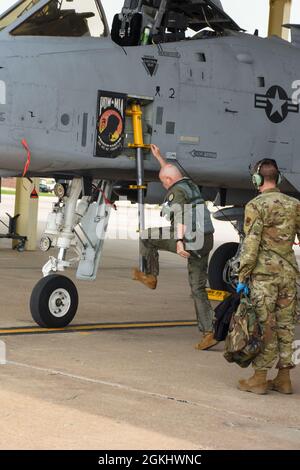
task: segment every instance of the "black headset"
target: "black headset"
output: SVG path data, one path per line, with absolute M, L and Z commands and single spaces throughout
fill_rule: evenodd
M 276 168 L 277 172 L 276 186 L 277 185 L 279 185 L 282 181 L 282 177 L 276 161 L 273 159 L 269 159 L 265 158 L 258 162 L 256 171 L 255 172 L 252 176 L 252 181 L 255 187 L 258 188 L 264 184 L 264 176 L 260 174 L 261 167 L 265 164 L 271 164 Z

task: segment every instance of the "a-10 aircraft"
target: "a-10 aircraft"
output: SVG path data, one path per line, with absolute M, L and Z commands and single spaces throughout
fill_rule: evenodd
M 134 123 L 126 110 L 141 106 L 144 143 L 156 143 L 169 160 L 177 164 L 198 183 L 206 200 L 216 200 L 220 206 L 233 206 L 216 214 L 221 219 L 234 221 L 241 227 L 244 204 L 254 195 L 248 169 L 251 164 L 264 157 L 275 158 L 284 176 L 283 190 L 297 196 L 300 188 L 300 123 L 299 104 L 292 97 L 300 77 L 300 25 L 291 25 L 292 43 L 276 37 L 263 39 L 254 34 L 247 34 L 225 13 L 219 0 L 125 0 L 122 12 L 116 15 L 110 32 L 100 0 L 20 0 L 0 17 L 0 176 L 54 177 L 58 183 L 56 189 L 57 201 L 49 218 L 41 246 L 46 250 L 52 245 L 58 248 L 57 258 L 52 256 L 43 269 L 44 278 L 38 282 L 31 295 L 31 313 L 36 322 L 45 327 L 64 327 L 74 318 L 78 304 L 77 290 L 71 280 L 57 273 L 78 264 L 77 279 L 95 280 L 110 209 L 109 200 L 123 194 L 136 201 L 136 189 L 127 189 L 137 181 L 136 148 L 128 146 L 134 141 Z M 226 288 L 233 282 L 237 260 L 238 243 L 226 243 L 216 250 L 210 263 L 209 273 L 211 288 Z M 163 196 L 157 181 L 158 167 L 146 146 L 143 152 L 146 202 L 161 202 Z M 66 254 L 72 246 L 77 256 L 71 260 Z M 139 195 L 144 192 L 138 184 Z

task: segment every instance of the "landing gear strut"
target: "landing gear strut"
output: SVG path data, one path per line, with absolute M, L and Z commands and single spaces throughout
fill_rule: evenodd
M 73 282 L 65 276 L 58 274 L 68 268 L 77 266 L 76 279 L 89 280 L 95 280 L 101 256 L 111 208 L 110 200 L 112 189 L 112 181 L 96 181 L 93 193 L 88 196 L 83 195 L 79 201 L 84 187 L 80 178 L 75 178 L 66 186 L 66 191 L 62 192 L 58 202 L 54 204 L 52 213 L 49 215 L 47 225 L 41 245 L 46 251 L 51 247 L 58 247 L 58 257 L 51 256 L 49 260 L 43 267 L 44 278 L 39 281 L 32 291 L 30 306 L 32 317 L 41 327 L 60 328 L 67 326 L 73 319 L 76 314 L 78 306 L 78 292 Z M 71 248 L 75 253 L 75 257 L 70 259 L 66 256 Z

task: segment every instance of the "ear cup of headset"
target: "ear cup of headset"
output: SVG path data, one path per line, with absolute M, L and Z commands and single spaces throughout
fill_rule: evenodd
M 255 187 L 257 187 L 257 188 L 263 185 L 263 178 L 260 174 L 256 173 L 255 172 L 252 176 L 252 181 Z

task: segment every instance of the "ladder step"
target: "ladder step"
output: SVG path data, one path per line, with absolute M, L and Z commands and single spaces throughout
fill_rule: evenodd
M 229 292 L 219 290 L 207 289 L 206 290 L 208 295 L 208 299 L 210 300 L 219 301 L 224 301 L 227 297 L 231 295 Z

